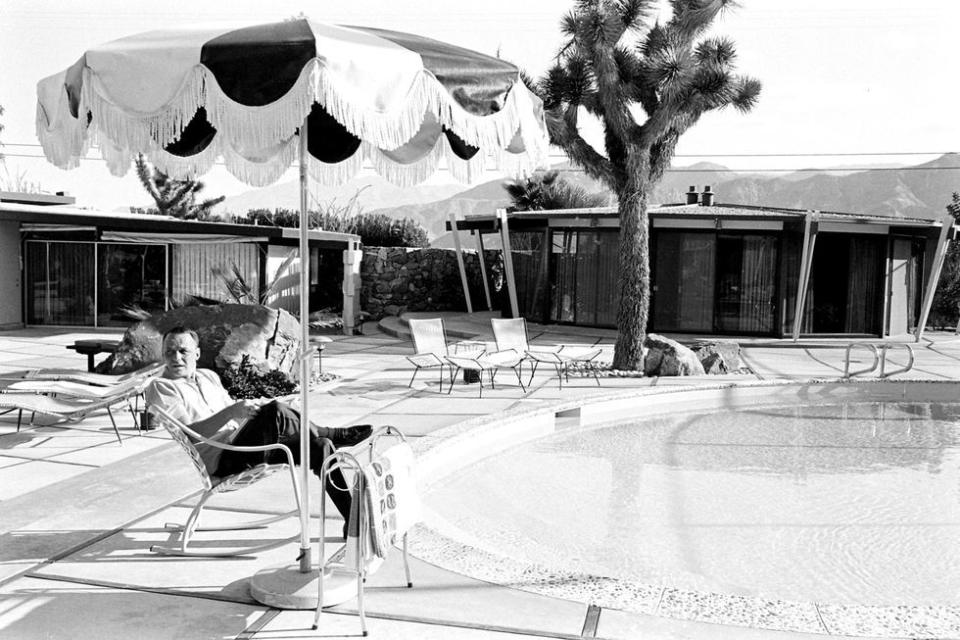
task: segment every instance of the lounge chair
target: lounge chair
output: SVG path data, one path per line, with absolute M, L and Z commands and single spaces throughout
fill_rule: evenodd
M 409 319 L 408 324 L 414 344 L 415 355 L 406 357 L 416 368 L 407 387 L 412 387 L 415 378 L 421 369 L 440 368 L 440 392 L 442 392 L 444 368 L 449 367 L 451 388 L 453 383 L 453 368 L 446 358 L 449 354 L 442 317 L 433 319 Z
M 163 363 L 152 363 L 140 369 L 125 374 L 117 375 L 100 374 L 72 369 L 55 368 L 32 370 L 22 377 L 26 380 L 38 380 L 69 381 L 99 386 L 111 386 L 125 383 L 131 379 L 145 377 L 149 378 L 160 373 L 163 369 Z
M 123 444 L 111 407 L 122 402 L 127 404 L 133 414 L 135 412 L 129 400 L 137 392 L 134 390 L 121 390 L 98 399 L 58 398 L 40 393 L 18 392 L 0 393 L 0 410 L 18 410 L 17 429 L 19 433 L 22 423 L 23 412 L 28 410 L 31 414 L 29 426 L 33 426 L 33 421 L 36 413 L 52 417 L 59 421 L 72 423 L 81 421 L 97 410 L 104 409 L 109 416 L 118 441 Z M 139 425 L 134 414 L 134 423 L 139 430 Z
M 498 351 L 512 349 L 520 351 L 532 364 L 529 384 L 531 383 L 539 364 L 545 363 L 554 367 L 561 389 L 564 379 L 569 380 L 569 367 L 591 362 L 599 356 L 602 350 L 594 347 L 581 347 L 566 345 L 560 345 L 556 347 L 531 347 L 528 342 L 526 322 L 524 318 L 503 319 L 499 318 L 491 318 L 491 324 Z M 599 377 L 594 369 L 593 375 L 599 387 Z
M 17 380 L 3 389 L 0 397 L 11 392 L 41 394 L 74 399 L 101 400 L 119 396 L 127 396 L 128 405 L 133 401 L 131 408 L 138 430 L 141 426 L 136 418 L 145 389 L 152 379 L 162 371 L 162 366 L 152 366 L 126 375 L 120 380 L 108 385 L 100 385 L 90 382 L 83 382 L 67 379 L 52 379 L 30 378 Z
M 181 532 L 179 544 L 175 546 L 152 545 L 150 551 L 162 555 L 206 557 L 230 557 L 250 554 L 276 547 L 299 538 L 300 534 L 259 545 L 227 550 L 195 550 L 188 547 L 195 531 L 228 531 L 260 528 L 289 517 L 298 516 L 301 503 L 300 485 L 294 465 L 292 453 L 288 447 L 279 443 L 260 446 L 236 446 L 203 437 L 159 407 L 153 406 L 148 410 L 188 455 L 201 480 L 203 492 L 184 524 L 168 523 L 164 526 L 169 530 Z M 197 527 L 203 507 L 213 495 L 243 489 L 279 471 L 289 471 L 297 508 L 292 511 L 262 519 L 226 526 Z M 224 450 L 253 452 L 282 451 L 286 459 L 285 463 L 262 463 L 233 475 L 223 477 L 211 476 L 202 460 L 194 442 L 201 442 Z M 334 447 L 329 443 L 329 451 Z

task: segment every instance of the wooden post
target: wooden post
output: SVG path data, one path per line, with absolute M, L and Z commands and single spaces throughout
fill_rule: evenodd
M 455 248 L 457 261 L 466 303 L 467 312 L 472 314 L 473 312 L 468 280 L 465 268 L 459 236 L 455 211 L 450 211 L 450 222 Z
M 500 221 L 500 230 L 503 250 L 504 262 L 505 280 L 508 291 L 511 310 L 511 317 L 516 318 L 520 317 L 512 259 L 512 255 L 509 237 L 509 232 L 506 209 L 497 209 L 497 216 Z
M 921 313 L 915 333 L 915 342 L 919 342 L 922 337 L 929 314 L 942 269 L 950 242 L 954 221 L 953 217 L 948 213 L 943 216 L 941 230 L 930 273 L 924 289 L 924 295 L 921 308 Z
M 798 342 L 808 286 L 817 231 L 816 219 L 820 216 L 815 212 L 807 211 L 805 216 L 804 241 L 801 257 L 801 267 L 796 298 L 793 332 L 793 341 Z
M 487 272 L 485 265 L 483 241 L 482 240 L 482 234 L 480 230 L 476 230 L 476 239 L 478 255 L 482 279 L 483 281 L 484 291 L 487 309 L 492 311 L 492 305 Z
M 360 301 L 359 295 L 361 283 L 360 271 L 362 260 L 362 251 L 359 240 L 350 240 L 348 244 L 348 248 L 343 251 L 343 270 L 342 293 L 343 297 L 342 330 L 344 335 L 353 335 L 360 313 L 359 305 Z

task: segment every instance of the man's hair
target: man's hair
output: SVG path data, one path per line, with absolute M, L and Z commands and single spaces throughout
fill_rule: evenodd
M 199 347 L 200 343 L 200 340 L 197 332 L 191 329 L 179 325 L 170 329 L 163 334 L 162 340 L 162 344 L 164 344 L 169 336 L 184 335 L 189 335 Z

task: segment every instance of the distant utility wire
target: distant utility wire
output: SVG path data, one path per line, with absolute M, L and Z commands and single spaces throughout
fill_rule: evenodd
M 698 154 L 694 153 L 676 154 L 672 157 L 695 158 L 714 157 L 718 158 L 731 157 L 848 157 L 871 156 L 922 156 L 935 155 L 940 156 L 944 155 L 957 154 L 957 151 L 902 151 L 898 152 L 888 151 L 878 151 L 876 152 L 810 152 L 788 153 L 784 152 L 778 153 L 706 153 Z M 22 143 L 0 142 L 0 146 L 42 148 L 39 143 Z M 548 157 L 567 157 L 561 153 L 551 153 Z
M 906 171 L 951 171 L 960 170 L 960 163 L 956 166 L 945 166 L 867 167 L 847 166 L 823 168 L 812 167 L 798 168 L 668 168 L 665 173 L 823 173 L 873 171 L 877 172 Z M 678 154 L 673 157 L 718 157 L 803 157 L 820 156 L 824 157 L 847 156 L 888 156 L 945 155 L 952 152 L 880 152 L 878 153 L 842 153 L 754 154 Z M 21 153 L 0 153 L 1 157 L 43 159 L 44 155 Z M 582 173 L 583 169 L 579 167 L 571 167 L 557 170 L 566 173 Z M 1 146 L 15 146 L 38 147 L 41 145 L 18 143 L 5 143 Z M 103 158 L 85 157 L 80 160 L 104 161 Z M 550 158 L 566 158 L 566 155 L 552 154 Z M 219 159 L 214 164 L 222 166 L 226 163 Z

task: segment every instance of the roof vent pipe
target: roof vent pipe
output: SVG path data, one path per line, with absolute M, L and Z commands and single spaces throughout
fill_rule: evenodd
M 713 206 L 713 199 L 715 194 L 711 190 L 711 186 L 708 185 L 704 187 L 704 190 L 701 194 L 701 198 L 700 202 L 701 206 Z
M 691 185 L 688 192 L 686 194 L 686 205 L 698 204 L 699 200 L 699 195 L 696 190 L 696 187 Z

